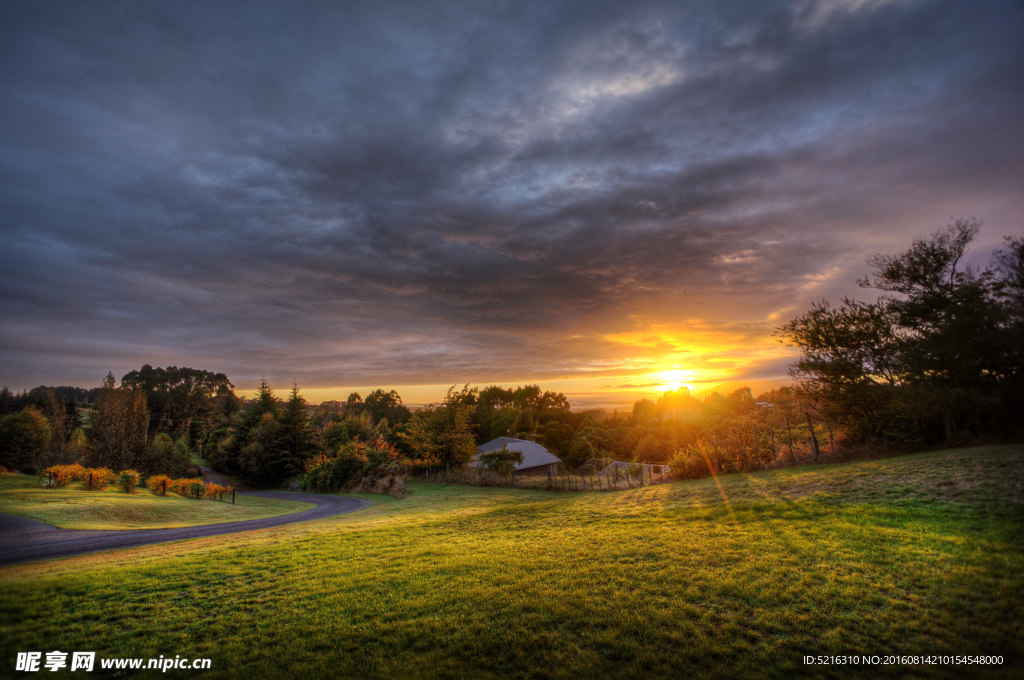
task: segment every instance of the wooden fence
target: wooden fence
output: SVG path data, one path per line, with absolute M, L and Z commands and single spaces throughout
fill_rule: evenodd
M 646 472 L 642 469 L 635 471 L 616 469 L 606 474 L 566 474 L 508 475 L 485 469 L 467 467 L 442 470 L 428 470 L 411 473 L 412 478 L 427 481 L 454 484 L 462 484 L 478 486 L 494 486 L 565 491 L 608 491 L 630 489 L 673 481 L 671 475 L 663 472 Z

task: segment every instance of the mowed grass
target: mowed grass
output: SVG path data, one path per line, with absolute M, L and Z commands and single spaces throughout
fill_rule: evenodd
M 201 677 L 679 678 L 684 677 L 1020 677 L 1024 632 L 1024 447 L 937 452 L 848 465 L 798 468 L 613 492 L 568 493 L 414 484 L 406 500 L 375 497 L 375 507 L 352 514 L 261 531 L 6 568 L 0 572 L 0 663 L 13 664 L 16 651 L 95 650 L 102 656 L 213 658 L 213 668 Z M 821 654 L 1003 655 L 1003 667 L 924 665 L 807 667 L 802 657 Z
M 203 499 L 189 499 L 173 494 L 159 497 L 144 487 L 129 494 L 112 488 L 101 491 L 90 491 L 79 488 L 78 484 L 56 489 L 44 489 L 40 478 L 27 475 L 0 475 L 0 511 L 38 520 L 60 528 L 100 530 L 147 529 L 180 527 L 247 520 L 299 512 L 314 507 L 312 503 L 237 495 L 235 503 Z

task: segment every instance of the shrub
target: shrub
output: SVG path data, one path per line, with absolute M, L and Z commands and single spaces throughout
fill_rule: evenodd
M 166 483 L 166 489 L 171 491 L 171 479 L 165 475 L 151 475 L 146 482 L 146 486 L 155 493 L 159 494 L 164 492 L 165 488 L 164 484 Z
M 197 499 L 200 498 L 204 495 L 206 488 L 206 484 L 204 480 L 200 478 L 194 478 L 190 480 L 188 487 L 188 495 Z
M 304 463 L 304 468 L 307 473 L 312 473 L 331 462 L 332 459 L 323 453 L 320 453 L 308 459 Z
M 170 484 L 170 488 L 173 492 L 186 497 L 193 498 L 200 498 L 204 495 L 206 487 L 205 481 L 201 478 L 183 478 L 173 480 Z
M 117 474 L 108 468 L 87 468 L 83 470 L 81 480 L 84 486 L 92 490 L 101 490 L 112 484 L 117 478 Z
M 53 488 L 62 487 L 72 482 L 81 481 L 86 469 L 77 463 L 68 465 L 54 465 L 47 468 L 43 471 L 43 475 L 48 478 L 45 486 Z
M 674 477 L 684 479 L 694 479 L 704 477 L 709 474 L 711 464 L 707 452 L 703 450 L 699 444 L 690 444 L 678 451 L 669 462 Z
M 361 476 L 365 469 L 367 462 L 365 458 L 353 452 L 341 450 L 335 458 L 326 458 L 310 469 L 302 478 L 303 489 L 324 493 L 332 493 L 346 487 Z
M 118 486 L 127 493 L 131 493 L 139 485 L 141 480 L 141 476 L 139 472 L 131 469 L 126 470 L 122 470 L 119 474 L 116 481 Z
M 230 491 L 230 488 L 228 487 L 213 483 L 207 483 L 204 492 L 206 497 L 211 499 L 216 498 L 221 498 L 226 493 Z
M 385 441 L 378 439 L 371 442 L 352 441 L 339 447 L 334 458 L 321 453 L 307 460 L 305 464 L 305 473 L 301 478 L 303 489 L 325 493 L 331 493 L 345 489 L 360 488 L 365 478 L 367 485 L 378 487 L 378 478 L 391 478 L 396 474 L 404 478 L 404 474 L 401 470 L 401 453 Z M 388 481 L 388 488 L 394 485 Z

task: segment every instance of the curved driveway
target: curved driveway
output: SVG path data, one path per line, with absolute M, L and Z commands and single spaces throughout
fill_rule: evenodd
M 60 529 L 38 521 L 7 514 L 0 513 L 0 565 L 70 556 L 99 551 L 172 541 L 241 532 L 324 518 L 361 509 L 371 505 L 370 501 L 337 495 L 281 492 L 247 492 L 239 495 L 248 495 L 316 503 L 316 507 L 301 512 L 259 519 L 179 528 L 105 531 Z

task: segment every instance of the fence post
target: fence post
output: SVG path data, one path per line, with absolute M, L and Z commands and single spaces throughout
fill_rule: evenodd
M 235 490 L 236 489 L 232 488 L 232 504 L 235 504 Z
M 167 480 L 165 479 L 163 480 L 162 481 L 162 495 L 166 497 L 167 484 Z
M 88 490 L 91 491 L 93 476 L 93 472 L 89 474 L 88 486 Z

